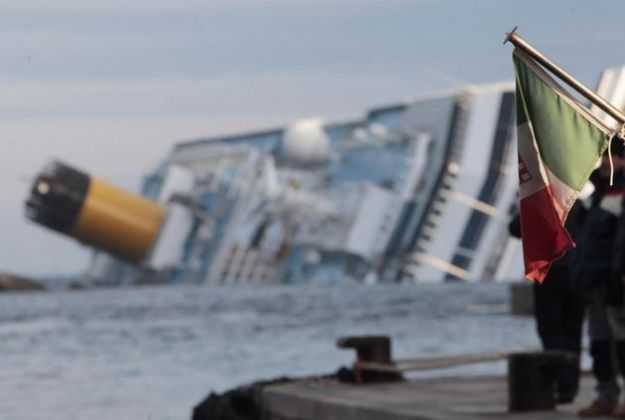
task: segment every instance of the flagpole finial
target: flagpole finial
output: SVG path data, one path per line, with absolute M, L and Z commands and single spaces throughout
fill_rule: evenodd
M 516 31 L 518 27 L 519 26 L 515 26 L 512 30 L 511 32 L 506 33 L 506 37 L 503 43 L 503 45 L 512 40 L 513 36 L 516 35 Z

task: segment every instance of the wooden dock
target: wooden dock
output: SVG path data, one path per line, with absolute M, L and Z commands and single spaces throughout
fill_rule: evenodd
M 583 375 L 582 388 L 575 403 L 558 406 L 558 411 L 514 413 L 508 413 L 507 381 L 505 377 L 457 377 L 413 380 L 397 383 L 363 385 L 359 386 L 343 384 L 331 379 L 307 380 L 284 384 L 268 386 L 263 391 L 265 418 L 272 420 L 359 420 L 476 419 L 482 418 L 499 419 L 577 419 L 576 413 L 579 408 L 590 403 L 594 396 L 594 380 L 590 375 Z

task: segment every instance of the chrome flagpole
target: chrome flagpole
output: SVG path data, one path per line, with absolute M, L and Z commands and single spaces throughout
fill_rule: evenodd
M 600 96 L 588 88 L 548 58 L 525 41 L 521 37 L 516 31 L 516 26 L 511 32 L 507 34 L 504 45 L 509 41 L 516 47 L 523 51 L 567 84 L 576 91 L 594 104 L 621 124 L 625 124 L 625 116 L 622 112 Z

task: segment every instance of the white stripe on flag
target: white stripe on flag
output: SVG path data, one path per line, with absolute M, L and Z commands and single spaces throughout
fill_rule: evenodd
M 540 159 L 538 147 L 530 123 L 525 123 L 517 127 L 518 146 L 520 167 L 519 166 L 520 195 L 520 199 L 524 199 L 538 191 L 542 190 L 549 185 L 549 179 L 544 167 Z
M 520 199 L 524 199 L 537 192 L 545 188 L 549 188 L 553 197 L 555 206 L 559 216 L 563 218 L 570 209 L 574 200 L 578 195 L 576 191 L 563 182 L 543 164 L 538 153 L 538 147 L 533 135 L 532 129 L 530 123 L 526 123 L 519 126 L 517 130 L 518 134 L 519 164 Z

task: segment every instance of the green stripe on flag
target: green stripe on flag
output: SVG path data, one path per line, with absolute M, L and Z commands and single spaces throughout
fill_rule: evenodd
M 581 190 L 598 159 L 606 149 L 608 142 L 608 136 L 587 119 L 579 109 L 575 109 L 563 96 L 565 94 L 556 92 L 553 86 L 542 80 L 524 60 L 516 55 L 514 56 L 517 84 L 517 124 L 522 124 L 529 120 L 532 126 L 541 159 L 548 170 L 562 182 L 575 190 Z

